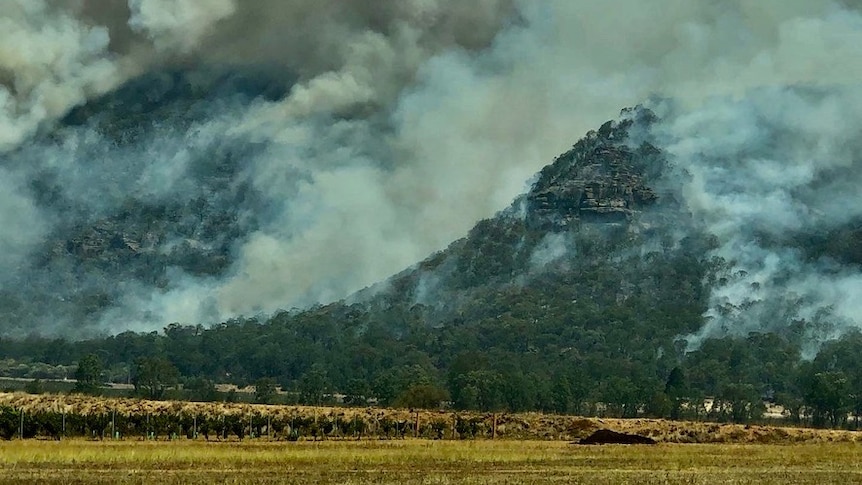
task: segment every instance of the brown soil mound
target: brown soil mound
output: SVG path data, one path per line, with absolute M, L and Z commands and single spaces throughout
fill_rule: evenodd
M 580 440 L 579 444 L 656 444 L 656 441 L 651 438 L 643 436 L 616 432 L 608 429 L 599 429 L 589 436 Z

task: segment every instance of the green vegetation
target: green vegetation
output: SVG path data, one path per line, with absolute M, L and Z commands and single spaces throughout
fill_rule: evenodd
M 133 380 L 136 392 L 151 399 L 160 399 L 164 397 L 168 389 L 177 386 L 179 379 L 179 373 L 172 363 L 163 357 L 141 357 L 136 361 Z
M 79 360 L 75 374 L 76 383 L 73 392 L 86 393 L 96 393 L 102 382 L 102 363 L 96 354 L 87 354 Z
M 617 305 L 611 324 L 594 326 L 609 314 L 596 310 L 568 314 L 556 322 L 550 318 L 527 324 L 510 312 L 499 319 L 465 322 L 435 329 L 417 324 L 401 335 L 382 328 L 362 308 L 336 305 L 297 315 L 283 314 L 264 324 L 253 320 L 232 322 L 207 329 L 172 326 L 163 334 L 123 334 L 103 339 L 69 343 L 70 356 L 81 355 L 77 391 L 95 392 L 102 381 L 94 354 L 105 356 L 105 368 L 123 368 L 133 361 L 132 379 L 138 395 L 151 398 L 226 399 L 214 389 L 214 381 L 257 385 L 257 402 L 303 403 L 317 405 L 335 402 L 337 393 L 346 405 L 377 404 L 434 409 L 445 402 L 458 409 L 513 412 L 531 410 L 632 417 L 642 415 L 741 422 L 756 421 L 763 411 L 764 398 L 783 405 L 790 421 L 821 426 L 857 426 L 856 418 L 846 419 L 860 410 L 862 334 L 854 332 L 824 345 L 813 361 L 800 361 L 800 346 L 783 335 L 754 334 L 744 339 L 707 340 L 699 351 L 675 354 L 669 335 L 663 356 L 655 352 L 656 341 L 637 337 L 639 333 L 659 330 L 638 330 L 635 321 L 649 319 L 649 311 L 623 313 Z M 22 342 L 2 340 L 0 347 L 5 355 L 25 360 L 52 345 L 50 340 L 30 339 Z M 716 399 L 709 411 L 699 405 L 707 396 Z M 534 305 L 537 314 L 542 314 L 541 305 Z M 125 382 L 126 374 L 113 377 Z M 615 329 L 631 328 L 630 334 Z M 521 318 L 530 318 L 530 309 Z

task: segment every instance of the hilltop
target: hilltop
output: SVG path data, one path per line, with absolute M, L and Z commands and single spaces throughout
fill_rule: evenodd
M 689 338 L 709 323 L 713 291 L 741 277 L 733 263 L 715 254 L 718 243 L 681 202 L 679 166 L 652 140 L 651 127 L 658 119 L 648 109 L 636 108 L 592 131 L 538 173 L 529 190 L 495 216 L 477 223 L 465 237 L 392 277 L 340 301 L 258 317 L 238 318 L 212 326 L 171 324 L 160 333 L 125 333 L 77 342 L 39 337 L 0 340 L 0 352 L 18 377 L 55 377 L 88 355 L 103 366 L 96 379 L 137 382 L 161 368 L 160 396 L 182 382 L 191 396 L 213 396 L 213 383 L 247 384 L 264 379 L 281 386 L 289 400 L 317 404 L 341 393 L 347 403 L 424 407 L 444 401 L 459 409 L 596 413 L 600 403 L 612 416 L 665 416 L 747 421 L 760 417 L 764 399 L 782 404 L 791 420 L 836 425 L 847 422 L 847 412 L 862 404 L 852 398 L 860 366 L 854 349 L 862 348 L 862 336 L 856 331 L 825 343 L 814 361 L 800 360 L 820 320 L 775 320 L 774 331 L 705 339 L 693 351 Z M 114 252 L 132 251 L 137 244 L 112 235 L 117 244 L 95 245 L 92 253 L 70 251 L 80 265 L 95 264 Z M 840 259 L 802 235 L 793 236 L 799 246 L 821 258 Z M 697 405 L 708 395 L 717 403 L 708 412 Z M 822 399 L 824 389 L 833 389 L 837 400 Z M 204 259 L 202 265 L 214 272 L 219 267 Z M 125 233 L 137 224 L 115 224 Z M 172 228 L 161 221 L 150 228 Z

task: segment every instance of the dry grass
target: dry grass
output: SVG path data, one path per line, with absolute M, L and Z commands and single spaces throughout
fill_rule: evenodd
M 22 393 L 0 393 L 0 405 L 23 410 L 27 413 L 46 412 L 73 414 L 87 416 L 116 414 L 127 416 L 180 416 L 216 419 L 223 416 L 269 418 L 274 422 L 289 423 L 297 418 L 329 420 L 344 423 L 357 420 L 366 424 L 362 436 L 383 436 L 384 420 L 399 426 L 405 436 L 412 437 L 415 424 L 419 423 L 419 436 L 451 438 L 496 438 L 502 439 L 571 441 L 581 438 L 600 428 L 644 435 L 666 443 L 803 443 L 856 442 L 861 438 L 859 433 L 840 430 L 823 430 L 770 426 L 750 426 L 696 422 L 681 422 L 656 419 L 604 419 L 529 413 L 495 415 L 486 413 L 400 410 L 396 409 L 256 405 L 240 403 L 202 403 L 94 397 L 78 395 L 33 395 Z
M 852 443 L 810 444 L 791 445 L 663 444 L 655 446 L 579 446 L 556 441 L 431 441 L 427 440 L 365 441 L 207 443 L 202 441 L 149 442 L 145 441 L 98 442 L 77 440 L 57 442 L 32 440 L 0 443 L 0 483 L 101 483 L 117 485 L 140 483 L 334 483 L 357 484 L 382 483 L 427 484 L 564 483 L 608 484 L 613 483 L 689 483 L 841 484 L 862 483 L 862 446 Z

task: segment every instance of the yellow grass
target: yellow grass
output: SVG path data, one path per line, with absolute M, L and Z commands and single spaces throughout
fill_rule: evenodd
M 335 420 L 342 423 L 357 420 L 368 423 L 363 437 L 380 436 L 379 423 L 385 419 L 404 423 L 405 436 L 413 436 L 412 427 L 418 422 L 421 436 L 434 437 L 427 427 L 433 423 L 442 423 L 444 429 L 443 438 L 465 438 L 455 434 L 453 427 L 456 420 L 473 420 L 477 423 L 475 438 L 485 438 L 571 441 L 584 437 L 601 428 L 649 436 L 660 442 L 679 443 L 783 443 L 856 442 L 862 438 L 859 433 L 841 430 L 821 430 L 774 426 L 749 426 L 700 422 L 680 422 L 657 419 L 605 419 L 535 413 L 499 414 L 468 412 L 418 411 L 371 408 L 346 408 L 256 405 L 237 403 L 202 403 L 94 397 L 78 395 L 33 395 L 22 393 L 0 393 L 0 405 L 27 413 L 49 412 L 85 415 L 136 415 L 193 416 L 213 418 L 224 416 L 270 418 L 275 422 L 288 423 L 298 417 Z M 346 437 L 329 435 L 325 438 Z
M 447 441 L 405 440 L 395 441 L 255 442 L 211 443 L 185 440 L 171 442 L 131 441 L 103 442 L 72 440 L 57 442 L 32 440 L 0 442 L 0 483 L 101 483 L 119 485 L 137 483 L 321 483 L 370 484 L 374 483 L 443 484 L 538 483 L 588 483 L 597 485 L 615 483 L 696 483 L 837 484 L 862 483 L 862 445 L 847 443 L 783 445 L 665 444 L 654 446 L 580 446 L 557 441 Z

